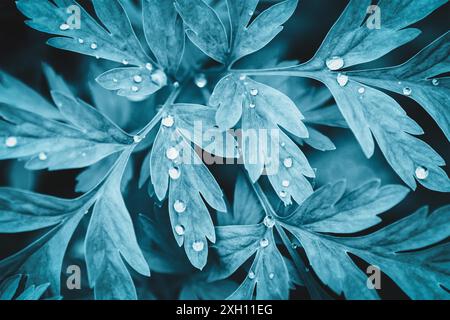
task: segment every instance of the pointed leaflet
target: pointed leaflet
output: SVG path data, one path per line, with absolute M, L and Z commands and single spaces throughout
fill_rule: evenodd
M 61 115 L 55 107 L 38 93 L 19 80 L 0 70 L 0 102 L 14 107 L 20 109 L 38 114 L 44 117 L 52 119 L 60 119 Z
M 139 66 L 133 70 L 135 75 L 139 73 L 142 79 L 125 93 L 131 96 L 141 94 L 141 91 L 150 94 L 166 84 L 166 81 L 160 81 L 161 77 L 166 77 L 162 71 L 154 67 L 155 64 L 146 54 L 137 38 L 124 9 L 118 0 L 93 0 L 93 5 L 97 16 L 105 27 L 97 23 L 75 0 L 56 0 L 54 4 L 47 0 L 21 0 L 16 2 L 19 10 L 30 19 L 26 23 L 31 27 L 39 31 L 60 36 L 49 39 L 48 44 L 57 48 L 113 61 L 128 65 Z M 130 71 L 125 68 L 113 70 L 116 78 L 122 87 L 127 84 L 127 77 Z M 113 85 L 100 81 L 102 85 L 109 88 Z M 124 89 L 117 87 L 109 90 Z M 136 92 L 133 87 L 138 87 Z
M 124 132 L 95 109 L 82 101 L 53 90 L 52 95 L 55 104 L 59 107 L 60 117 L 70 123 L 64 123 L 56 120 L 48 119 L 38 114 L 34 114 L 21 109 L 10 106 L 0 106 L 0 135 L 1 139 L 4 143 L 0 144 L 0 159 L 29 158 L 26 167 L 34 170 L 47 168 L 54 170 L 86 167 L 120 150 L 133 143 L 133 138 Z
M 6 233 L 14 233 L 41 229 L 47 227 L 54 226 L 46 235 L 18 253 L 1 261 L 0 269 L 4 275 L 18 270 L 29 275 L 33 283 L 41 283 L 45 281 L 50 281 L 52 291 L 59 293 L 62 262 L 69 242 L 80 221 L 88 211 L 90 207 L 94 206 L 93 213 L 88 229 L 86 241 L 86 258 L 90 283 L 95 286 L 95 293 L 97 298 L 136 298 L 135 290 L 130 276 L 122 260 L 122 255 L 130 266 L 144 275 L 149 275 L 148 267 L 137 244 L 130 218 L 118 189 L 120 188 L 120 178 L 129 153 L 125 151 L 105 182 L 78 199 L 67 200 L 21 191 L 9 189 L 0 189 L 1 201 L 0 211 L 2 215 L 1 232 Z M 47 267 L 36 268 L 40 261 L 47 261 Z M 112 290 L 113 280 L 121 281 Z
M 186 0 L 177 0 L 176 5 L 177 9 L 188 28 L 186 32 L 191 41 L 205 53 L 216 61 L 226 64 L 231 64 L 242 57 L 259 50 L 268 44 L 282 29 L 281 25 L 288 20 L 294 11 L 297 5 L 298 0 L 287 0 L 272 6 L 258 15 L 250 25 L 249 24 L 259 1 L 255 0 L 244 1 L 228 0 L 227 4 L 231 28 L 231 33 L 228 38 L 224 24 L 229 22 L 222 21 L 214 9 L 201 0 L 190 1 Z
M 187 27 L 186 33 L 190 40 L 201 50 L 210 57 L 219 62 L 225 63 L 227 58 L 228 46 L 228 40 L 225 27 L 216 12 L 207 4 L 202 0 L 176 0 L 175 5 L 177 10 Z
M 185 40 L 183 22 L 181 18 L 176 12 L 173 0 L 164 0 L 160 1 L 154 0 L 143 0 L 143 20 L 146 39 L 153 53 L 156 57 L 160 65 L 170 74 L 175 75 L 182 58 L 184 50 L 184 46 Z
M 150 171 L 151 181 L 155 189 L 155 193 L 159 200 L 163 200 L 168 192 L 169 213 L 175 238 L 180 246 L 183 244 L 189 259 L 194 266 L 200 269 L 206 264 L 207 254 L 207 238 L 214 243 L 215 237 L 213 223 L 203 199 L 213 208 L 219 211 L 226 211 L 220 188 L 216 181 L 191 146 L 191 141 L 210 152 L 214 150 L 216 154 L 231 157 L 236 157 L 235 142 L 233 138 L 214 129 L 214 116 L 215 112 L 214 108 L 198 105 L 176 104 L 169 107 L 163 119 L 150 156 Z M 211 130 L 218 134 L 207 133 Z
M 94 206 L 85 241 L 87 267 L 89 282 L 94 291 L 96 299 L 138 299 L 132 279 L 124 263 L 123 258 L 135 270 L 141 274 L 149 276 L 150 272 L 147 264 L 137 243 L 133 225 L 120 191 L 122 176 L 131 152 L 131 149 L 121 154 L 113 170 L 97 196 L 97 200 Z
M 210 99 L 209 104 L 217 108 L 216 121 L 221 128 L 226 129 L 233 126 L 240 118 L 242 113 L 242 132 L 241 145 L 244 164 L 253 182 L 259 178 L 265 169 L 271 183 L 281 200 L 286 204 L 291 204 L 292 198 L 299 204 L 313 191 L 306 177 L 314 177 L 314 173 L 302 151 L 296 145 L 281 129 L 285 129 L 289 133 L 298 137 L 308 138 L 308 132 L 302 121 L 303 115 L 289 97 L 277 90 L 244 76 L 234 75 L 228 75 L 219 81 Z M 232 117 L 228 116 L 230 111 Z
M 259 1 L 255 0 L 244 1 L 238 0 L 227 0 L 231 24 L 231 39 L 232 43 L 230 53 L 230 62 L 232 63 L 241 58 L 254 52 L 259 50 L 268 44 L 283 28 L 281 25 L 286 22 L 295 11 L 298 1 L 292 0 L 283 1 L 272 6 L 260 14 L 248 25 Z
M 375 145 L 372 136 L 374 136 L 387 160 L 404 182 L 415 190 L 416 184 L 415 178 L 429 189 L 446 192 L 450 190 L 450 180 L 440 166 L 446 165 L 443 160 L 431 147 L 411 135 L 418 135 L 423 133 L 422 129 L 404 112 L 395 100 L 382 92 L 366 86 L 357 81 L 375 84 L 367 80 L 370 71 L 359 71 L 354 73 L 336 72 L 341 69 L 374 60 L 409 41 L 419 34 L 417 30 L 403 28 L 423 18 L 445 2 L 441 0 L 412 3 L 408 1 L 401 0 L 397 1 L 381 1 L 378 6 L 382 13 L 381 29 L 369 28 L 364 19 L 370 1 L 351 1 L 345 11 L 333 27 L 317 53 L 309 62 L 286 71 L 289 75 L 311 77 L 324 83 L 331 91 L 346 121 L 353 132 L 367 157 L 372 156 Z M 446 117 L 442 115 L 445 91 L 446 80 L 442 79 L 443 87 L 433 94 L 434 88 L 428 84 L 430 98 L 418 99 L 431 113 L 445 129 Z M 433 67 L 426 63 L 419 64 L 419 70 L 428 70 L 434 76 L 438 70 L 445 70 L 446 46 L 442 46 L 443 42 L 439 42 L 424 54 L 427 55 L 439 48 L 432 57 L 434 62 Z M 401 91 L 407 96 L 411 96 L 411 88 L 404 86 Z M 425 178 L 414 173 L 425 169 L 427 173 Z M 378 76 L 381 71 L 374 71 L 374 79 Z M 399 91 L 398 83 L 394 88 Z M 408 82 L 408 75 L 404 74 L 405 78 Z M 421 90 L 417 96 L 425 93 Z M 433 107 L 429 106 L 433 100 Z M 401 71 L 395 75 L 400 76 Z M 419 55 L 419 60 L 424 58 Z
M 282 226 L 294 234 L 301 243 L 313 268 L 321 280 L 338 294 L 343 293 L 348 299 L 377 298 L 377 293 L 367 288 L 367 275 L 357 267 L 348 254 L 351 253 L 365 260 L 369 264 L 377 266 L 400 286 L 413 299 L 448 298 L 448 294 L 440 285 L 448 287 L 449 274 L 445 267 L 448 262 L 448 244 L 429 247 L 449 236 L 447 224 L 450 206 L 446 206 L 429 215 L 427 209 L 421 209 L 414 214 L 366 236 L 358 237 L 348 237 L 330 236 L 322 233 L 344 234 L 357 232 L 372 226 L 378 222 L 377 214 L 384 212 L 401 201 L 408 191 L 404 188 L 396 185 L 379 187 L 379 182 L 372 181 L 349 193 L 344 194 L 345 185 L 340 182 L 320 188 L 293 213 L 287 217 L 278 219 Z
M 405 63 L 401 65 L 393 67 L 372 70 L 356 71 L 349 73 L 351 77 L 358 81 L 398 93 L 403 94 L 405 89 L 410 89 L 412 93 L 408 96 L 418 102 L 433 118 L 441 128 L 450 142 L 450 114 L 449 110 L 450 100 L 450 89 L 449 78 L 436 78 L 434 77 L 450 72 L 450 32 L 447 32 Z

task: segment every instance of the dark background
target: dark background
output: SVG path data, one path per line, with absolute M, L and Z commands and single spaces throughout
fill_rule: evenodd
M 48 88 L 41 69 L 41 62 L 48 62 L 74 86 L 84 87 L 79 83 L 86 77 L 85 62 L 94 59 L 48 47 L 45 43 L 49 36 L 24 26 L 24 18 L 16 8 L 13 0 L 0 0 L 0 69 L 15 76 L 48 97 Z M 385 161 L 378 148 L 372 159 L 366 159 L 352 134 L 346 129 L 327 129 L 323 131 L 335 142 L 337 150 L 325 153 L 306 148 L 306 154 L 313 167 L 318 168 L 316 186 L 343 178 L 347 179 L 350 187 L 354 187 L 371 178 L 380 178 L 383 184 L 390 183 L 402 183 Z M 304 0 L 299 2 L 296 13 L 285 25 L 285 30 L 274 40 L 273 47 L 283 44 L 288 46 L 284 58 L 305 61 L 312 57 L 331 27 L 347 4 L 345 0 L 322 1 L 312 0 Z M 74 191 L 77 170 L 68 170 L 56 172 L 29 172 L 23 169 L 23 162 L 3 161 L 0 165 L 0 185 L 18 187 L 64 197 L 73 197 L 77 195 Z M 413 26 L 422 30 L 422 34 L 413 41 L 382 58 L 363 67 L 370 67 L 390 66 L 402 63 L 448 30 L 450 13 L 448 4 L 436 11 L 428 17 Z M 448 141 L 428 114 L 412 100 L 399 95 L 389 93 L 401 104 L 410 116 L 420 124 L 426 133 L 422 138 L 450 163 L 450 153 Z M 449 195 L 427 190 L 419 185 L 417 190 L 413 192 L 397 207 L 383 215 L 384 224 L 410 213 L 422 206 L 427 205 L 434 209 L 450 202 Z M 0 235 L 0 259 L 7 256 L 30 241 L 30 234 L 20 235 Z M 232 199 L 236 169 L 213 167 L 213 172 L 230 200 Z M 392 285 L 384 291 L 385 298 L 405 298 L 402 293 Z M 80 96 L 87 96 L 83 89 L 79 89 Z M 130 211 L 134 210 L 135 205 L 131 205 Z M 134 186 L 130 188 L 138 193 Z M 445 168 L 448 174 L 450 169 Z

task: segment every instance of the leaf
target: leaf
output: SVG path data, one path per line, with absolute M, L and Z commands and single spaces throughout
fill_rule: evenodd
M 186 32 L 191 41 L 201 50 L 213 59 L 227 65 L 231 65 L 236 61 L 243 57 L 261 49 L 265 46 L 282 30 L 282 26 L 294 12 L 298 2 L 297 0 L 287 0 L 272 6 L 257 16 L 252 23 L 249 24 L 259 1 L 255 0 L 245 1 L 227 0 L 228 13 L 228 17 L 231 28 L 229 36 L 222 20 L 216 11 L 202 0 L 189 1 L 185 0 L 176 0 L 176 7 L 184 22 L 188 27 Z
M 448 78 L 433 78 L 450 71 L 450 32 L 447 32 L 409 60 L 403 64 L 394 67 L 370 70 L 360 72 L 356 71 L 350 73 L 352 77 L 361 82 L 397 93 L 402 94 L 407 87 L 413 92 L 408 96 L 418 102 L 433 118 L 439 125 L 450 142 L 450 118 L 448 110 L 450 91 L 450 87 Z
M 194 138 L 194 120 L 200 121 L 206 130 L 213 126 L 214 109 L 199 105 L 174 104 L 163 117 L 162 123 L 153 146 L 149 160 L 151 181 L 154 187 L 157 198 L 162 201 L 168 192 L 169 214 L 171 221 L 174 236 L 179 246 L 183 245 L 190 261 L 197 268 L 202 269 L 206 263 L 207 257 L 207 239 L 214 243 L 215 237 L 213 223 L 203 199 L 213 208 L 221 212 L 226 211 L 226 208 L 219 185 L 190 145 L 189 137 L 196 144 L 204 143 Z M 226 145 L 216 138 L 214 142 L 221 146 Z M 235 151 L 234 138 L 231 150 Z M 204 136 L 200 130 L 200 140 Z M 198 245 L 197 250 L 194 249 L 194 244 Z M 214 147 L 214 151 L 219 149 Z M 193 194 L 190 190 L 195 190 Z
M 130 149 L 122 154 L 103 182 L 81 197 L 73 200 L 66 200 L 22 191 L 7 189 L 0 189 L 0 212 L 7 217 L 1 224 L 1 232 L 12 233 L 42 229 L 46 227 L 53 227 L 45 235 L 14 255 L 0 261 L 0 269 L 5 275 L 16 269 L 30 275 L 30 280 L 34 283 L 51 282 L 51 291 L 59 294 L 60 288 L 62 263 L 69 242 L 79 223 L 92 206 L 93 210 L 86 237 L 86 260 L 90 285 L 94 286 L 95 296 L 99 299 L 131 299 L 137 297 L 131 277 L 122 260 L 122 256 L 131 267 L 141 274 L 149 275 L 149 270 L 145 260 L 138 246 L 130 217 L 119 191 L 121 178 L 129 156 Z M 47 268 L 36 268 L 41 261 L 47 261 Z
M 55 107 L 38 93 L 17 79 L 2 71 L 0 71 L 0 103 L 2 103 L 13 106 L 16 108 L 30 112 L 36 113 L 51 119 L 60 119 L 61 116 Z
M 159 64 L 170 74 L 175 75 L 179 67 L 184 50 L 184 46 L 185 40 L 183 22 L 180 16 L 177 13 L 173 1 L 169 0 L 158 1 L 154 0 L 143 0 L 143 19 L 145 35 L 148 43 Z
M 16 293 L 19 288 L 20 283 L 22 278 L 22 275 L 17 275 L 9 278 L 4 281 L 0 285 L 0 300 L 12 300 Z
M 257 0 L 244 1 L 234 0 L 227 0 L 231 24 L 232 34 L 231 38 L 232 42 L 230 57 L 231 64 L 242 57 L 259 50 L 267 45 L 283 28 L 281 25 L 286 22 L 296 9 L 298 2 L 297 0 L 288 0 L 280 2 L 270 7 L 257 16 L 249 26 L 248 24 L 259 1 Z
M 58 36 L 48 40 L 48 44 L 56 48 L 75 52 L 120 63 L 124 65 L 131 65 L 137 67 L 114 69 L 99 78 L 99 83 L 110 90 L 119 90 L 120 95 L 134 96 L 151 94 L 167 84 L 166 76 L 145 52 L 134 31 L 127 15 L 121 3 L 117 0 L 92 0 L 96 15 L 103 25 L 100 24 L 73 0 L 59 0 L 54 3 L 47 0 L 21 0 L 16 2 L 18 8 L 29 20 L 25 23 L 36 30 Z M 111 72 L 120 84 L 114 85 L 104 79 L 106 75 L 111 76 Z M 129 82 L 130 73 L 140 77 L 134 84 L 124 88 Z
M 291 134 L 299 137 L 308 138 L 308 132 L 302 121 L 303 116 L 294 103 L 285 95 L 279 91 L 249 78 L 236 75 L 228 75 L 219 81 L 210 99 L 209 104 L 217 108 L 216 121 L 223 130 L 233 126 L 242 116 L 242 135 L 241 144 L 243 160 L 245 167 L 253 183 L 257 181 L 265 169 L 271 183 L 281 200 L 287 205 L 291 203 L 293 198 L 296 202 L 300 203 L 313 191 L 306 177 L 315 177 L 314 173 L 303 153 L 281 129 L 283 128 Z
M 190 40 L 201 50 L 210 57 L 219 62 L 225 63 L 227 58 L 228 48 L 228 40 L 225 28 L 217 13 L 207 4 L 201 0 L 176 0 L 175 6 L 187 27 L 186 33 Z
M 381 86 L 367 79 L 378 79 L 387 70 L 401 70 L 396 68 L 375 70 L 353 71 L 345 72 L 340 69 L 372 61 L 415 38 L 419 34 L 416 29 L 402 29 L 423 18 L 446 2 L 439 0 L 419 2 L 413 6 L 407 1 L 400 0 L 395 2 L 381 1 L 378 8 L 382 13 L 382 27 L 378 29 L 368 27 L 365 22 L 366 11 L 371 1 L 351 1 L 344 12 L 329 33 L 314 57 L 304 64 L 281 70 L 277 75 L 290 75 L 313 78 L 324 83 L 332 93 L 341 112 L 368 158 L 372 156 L 375 148 L 374 137 L 388 162 L 404 182 L 412 189 L 416 189 L 416 180 L 431 190 L 446 192 L 450 190 L 450 180 L 441 166 L 445 165 L 444 161 L 432 148 L 422 141 L 412 136 L 423 134 L 421 127 L 411 119 L 394 99 L 382 92 L 367 86 L 362 83 L 384 87 L 389 86 L 389 90 L 400 92 L 399 83 L 394 86 L 387 82 Z M 431 84 L 427 84 L 430 94 L 428 100 L 419 99 L 427 108 L 445 129 L 446 121 L 441 111 L 446 102 L 444 97 L 446 80 L 442 79 L 444 89 L 438 89 L 436 94 L 430 92 L 435 90 Z M 423 52 L 427 55 L 436 48 L 436 52 L 427 63 L 422 64 L 413 58 L 414 63 L 420 68 L 446 71 L 445 57 L 448 50 L 442 40 Z M 392 81 L 401 81 L 400 76 L 408 83 L 408 76 L 403 68 L 403 75 L 387 76 Z M 400 91 L 408 96 L 411 88 L 404 86 Z M 427 171 L 426 177 L 415 172 Z M 418 58 L 423 59 L 423 53 Z
M 449 236 L 447 223 L 449 211 L 448 205 L 429 215 L 427 209 L 422 209 L 407 217 L 366 236 L 353 237 L 330 236 L 322 233 L 352 233 L 375 225 L 378 219 L 376 215 L 391 208 L 405 196 L 407 190 L 399 186 L 385 186 L 379 189 L 379 183 L 370 182 L 343 196 L 344 184 L 340 182 L 320 188 L 293 214 L 280 220 L 282 225 L 297 237 L 305 250 L 311 265 L 321 280 L 338 294 L 344 293 L 348 299 L 378 298 L 377 293 L 366 286 L 367 275 L 357 267 L 348 254 L 351 253 L 378 267 L 391 278 L 413 299 L 448 298 L 448 293 L 440 285 L 448 287 L 448 273 L 445 267 L 449 250 L 447 244 L 432 246 Z
M 0 146 L 0 159 L 29 158 L 26 167 L 33 170 L 44 169 L 56 170 L 72 168 L 79 168 L 91 165 L 106 157 L 123 149 L 134 142 L 132 138 L 94 108 L 80 100 L 57 91 L 52 91 L 52 97 L 60 112 L 60 118 L 65 119 L 68 123 L 47 118 L 41 115 L 10 106 L 0 106 L 0 116 L 4 119 L 0 119 L 0 135 L 5 143 Z

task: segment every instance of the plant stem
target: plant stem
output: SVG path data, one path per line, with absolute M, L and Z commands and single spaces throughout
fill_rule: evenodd
M 312 275 L 302 259 L 294 249 L 292 248 L 290 240 L 283 228 L 277 223 L 275 226 L 294 263 L 299 274 L 301 278 L 307 289 L 311 299 L 316 300 L 330 300 L 331 298 L 325 291 Z M 257 181 L 256 183 L 252 184 L 254 190 L 266 214 L 274 217 L 278 217 L 278 215 L 273 208 L 266 195 Z

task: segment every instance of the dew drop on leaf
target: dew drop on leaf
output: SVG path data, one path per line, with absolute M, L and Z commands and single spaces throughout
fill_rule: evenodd
M 47 154 L 44 152 L 40 152 L 38 156 L 39 160 L 43 161 L 47 160 Z
M 170 168 L 168 172 L 169 175 L 171 179 L 176 180 L 180 177 L 181 173 L 179 169 L 177 168 Z
M 165 73 L 161 70 L 156 70 L 151 76 L 152 81 L 159 85 L 160 86 L 165 86 L 167 83 L 167 77 Z
M 173 206 L 176 212 L 179 213 L 183 213 L 186 209 L 186 205 L 183 201 L 179 200 L 177 200 L 175 201 Z
M 139 135 L 135 135 L 133 138 L 134 142 L 136 143 L 140 143 L 143 139 L 143 137 Z
M 166 153 L 166 157 L 171 160 L 175 160 L 178 156 L 179 155 L 178 151 L 175 147 L 171 147 L 167 149 Z
M 403 90 L 403 94 L 406 96 L 410 96 L 412 92 L 412 89 L 408 87 L 405 87 Z
M 275 220 L 271 217 L 270 216 L 266 216 L 263 221 L 264 225 L 268 228 L 272 228 L 275 224 Z
M 269 240 L 268 240 L 264 238 L 265 239 L 261 239 L 260 242 L 260 246 L 263 248 L 267 247 L 269 244 Z
M 288 180 L 283 180 L 282 182 L 282 186 L 285 187 L 289 187 L 290 183 L 290 181 Z
M 258 94 L 258 89 L 252 89 L 251 88 L 250 93 L 252 96 L 257 96 Z
M 269 279 L 273 279 L 275 275 L 273 274 L 275 273 L 270 273 L 269 275 Z
M 286 168 L 291 168 L 293 164 L 293 162 L 292 158 L 289 157 L 289 158 L 284 159 L 283 164 Z
M 123 59 L 122 62 L 123 65 L 128 65 L 129 63 L 127 59 Z
M 279 195 L 281 198 L 285 198 L 287 195 L 286 191 L 281 191 L 280 190 Z
M 439 84 L 439 80 L 438 79 L 434 79 L 433 78 L 432 83 L 434 86 L 438 86 Z
M 61 24 L 59 28 L 61 29 L 59 30 L 65 31 L 70 29 L 70 26 L 68 24 L 64 23 L 62 24 Z
M 203 74 L 198 74 L 197 76 L 196 74 L 194 81 L 197 87 L 200 88 L 204 88 L 207 84 L 208 82 L 206 76 Z
M 92 50 L 96 50 L 98 47 L 99 46 L 95 43 L 92 43 L 90 46 L 90 47 Z
M 84 40 L 81 38 L 78 39 L 79 44 L 84 44 Z
M 204 249 L 204 245 L 203 241 L 194 241 L 192 245 L 193 250 L 197 252 L 199 252 L 203 250 Z
M 139 87 L 135 86 L 132 86 L 131 89 L 132 92 L 138 92 L 139 91 Z
M 174 118 L 171 116 L 169 115 L 165 117 L 162 120 L 162 125 L 166 127 L 172 127 L 174 124 Z
M 177 235 L 181 236 L 185 234 L 185 228 L 181 225 L 176 225 L 175 228 L 174 228 Z
M 153 69 L 153 65 L 150 63 L 146 63 L 145 68 L 150 71 L 154 70 Z
M 415 176 L 416 174 L 417 179 L 422 180 L 426 179 L 428 177 L 429 173 L 429 171 L 425 168 L 420 166 L 418 167 L 417 167 L 415 171 Z
M 16 137 L 8 137 L 7 139 L 6 137 L 5 143 L 6 147 L 11 148 L 15 147 L 16 146 L 18 142 Z
M 358 93 L 363 94 L 365 92 L 365 88 L 364 87 L 360 87 L 358 90 Z
M 248 107 L 252 109 L 256 107 L 257 106 L 253 103 L 250 103 L 249 105 L 250 106 Z
M 141 83 L 143 80 L 142 76 L 138 75 L 136 75 L 133 77 L 133 81 L 137 83 Z
M 326 65 L 328 68 L 328 69 L 333 71 L 341 69 L 344 65 L 344 61 L 341 57 L 335 56 L 326 60 Z
M 254 272 L 252 271 L 251 270 L 248 274 L 249 279 L 253 279 L 251 280 L 255 279 L 256 276 Z
M 337 76 L 337 80 L 338 84 L 342 87 L 346 86 L 349 80 L 349 77 L 347 75 L 339 73 Z

